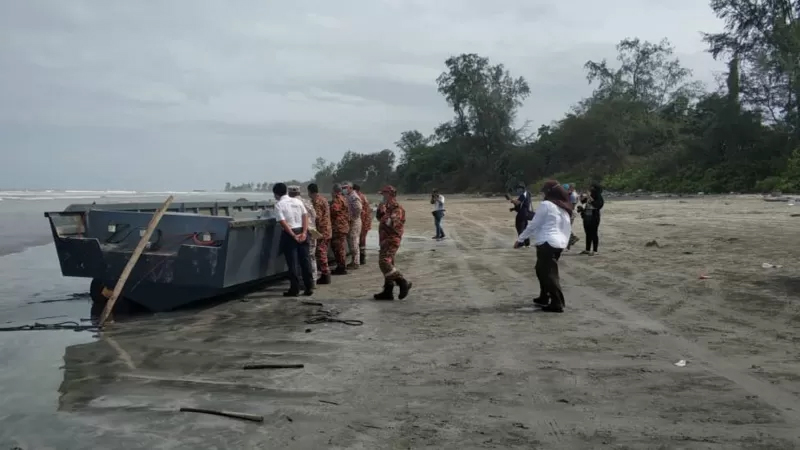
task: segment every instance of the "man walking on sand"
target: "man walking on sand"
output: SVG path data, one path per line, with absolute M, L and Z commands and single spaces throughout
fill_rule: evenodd
M 296 198 L 302 201 L 308 214 L 308 251 L 312 274 L 313 283 L 315 286 L 318 274 L 316 258 L 315 254 L 317 241 L 312 235 L 313 231 L 317 231 L 316 226 L 316 214 L 315 209 L 310 200 L 302 196 L 300 186 L 294 185 L 288 187 L 288 194 L 290 198 Z
M 399 299 L 406 298 L 412 286 L 395 267 L 395 255 L 399 249 L 404 231 L 405 217 L 405 212 L 396 199 L 396 190 L 391 186 L 386 186 L 380 191 L 384 199 L 378 211 L 379 229 L 379 267 L 384 276 L 384 287 L 382 292 L 374 295 L 374 300 L 394 300 L 393 289 L 395 282 L 399 288 Z
M 308 296 L 313 295 L 313 279 L 308 251 L 308 221 L 309 217 L 305 207 L 300 199 L 288 197 L 288 187 L 283 183 L 276 183 L 273 187 L 273 193 L 277 201 L 275 208 L 279 225 L 282 229 L 280 240 L 280 247 L 286 259 L 289 274 L 290 288 L 283 295 L 287 297 L 297 297 L 300 293 L 300 277 L 302 276 L 304 287 L 304 295 Z M 301 271 L 298 275 L 298 266 Z
M 362 225 L 359 241 L 359 259 L 360 265 L 364 265 L 366 258 L 366 241 L 368 232 L 371 230 L 372 220 L 372 210 L 368 200 L 361 190 L 361 187 L 357 184 L 353 184 L 353 189 L 359 196 L 362 202 L 361 227 Z
M 350 214 L 348 205 L 342 191 L 342 186 L 338 183 L 333 185 L 332 190 L 332 201 L 330 205 L 330 211 L 332 230 L 331 246 L 332 246 L 337 266 L 335 270 L 330 273 L 333 275 L 343 275 L 347 274 L 346 265 L 346 255 L 347 239 L 350 228 Z
M 343 193 L 346 197 L 349 211 L 349 225 L 348 242 L 351 255 L 351 262 L 346 268 L 355 270 L 359 268 L 359 243 L 362 225 L 361 217 L 363 209 L 363 205 L 360 196 L 354 191 L 350 182 L 344 182 L 342 186 Z
M 311 183 L 307 188 L 316 218 L 315 222 L 317 230 L 321 235 L 317 240 L 314 258 L 318 268 L 319 276 L 315 283 L 319 285 L 331 283 L 331 275 L 328 258 L 328 251 L 331 238 L 331 229 L 330 206 L 327 200 L 320 194 L 317 184 Z

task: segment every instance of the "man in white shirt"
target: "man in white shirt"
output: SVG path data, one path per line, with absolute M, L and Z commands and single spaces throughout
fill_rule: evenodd
M 302 201 L 288 196 L 288 189 L 285 183 L 276 183 L 272 189 L 276 200 L 275 210 L 277 217 L 278 226 L 282 228 L 280 247 L 286 259 L 289 275 L 290 289 L 283 294 L 287 297 L 297 297 L 300 293 L 300 281 L 301 275 L 304 286 L 304 295 L 309 296 L 313 294 L 313 277 L 308 249 L 308 240 L 309 214 Z M 299 265 L 300 274 L 297 273 Z
M 432 238 L 438 240 L 446 238 L 442 226 L 442 221 L 445 214 L 445 200 L 444 196 L 440 194 L 438 190 L 434 189 L 432 193 L 430 202 L 433 206 L 432 213 L 434 220 L 436 235 Z

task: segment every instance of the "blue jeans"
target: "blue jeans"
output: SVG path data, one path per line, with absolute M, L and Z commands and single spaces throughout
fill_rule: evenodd
M 433 211 L 434 223 L 435 224 L 436 236 L 434 237 L 441 238 L 446 237 L 442 227 L 442 222 L 444 215 L 444 211 L 440 210 L 438 211 Z
M 289 291 L 293 293 L 300 293 L 300 280 L 302 279 L 305 290 L 309 291 L 313 289 L 313 276 L 309 253 L 309 244 L 308 239 L 301 243 L 296 241 L 293 237 L 282 230 L 280 240 L 280 247 L 285 257 L 288 268 L 290 285 Z M 300 234 L 303 229 L 293 229 L 294 234 Z

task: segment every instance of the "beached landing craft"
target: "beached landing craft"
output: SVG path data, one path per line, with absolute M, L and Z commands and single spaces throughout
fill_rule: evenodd
M 116 304 L 115 311 L 125 312 L 135 305 L 153 312 L 169 311 L 204 299 L 215 297 L 255 285 L 284 278 L 288 275 L 285 261 L 279 250 L 280 228 L 273 217 L 273 202 L 207 202 L 173 203 L 158 224 L 122 291 L 122 301 Z M 154 203 L 123 203 L 119 204 L 72 204 L 62 212 L 47 212 L 63 276 L 91 278 L 92 314 L 99 314 L 155 212 L 162 205 Z

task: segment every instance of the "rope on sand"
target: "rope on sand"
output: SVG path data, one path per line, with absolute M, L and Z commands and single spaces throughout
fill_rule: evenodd
M 71 321 L 66 321 L 62 322 L 49 324 L 36 322 L 32 324 L 10 327 L 0 327 L 0 332 L 29 331 L 42 331 L 63 330 L 84 331 L 90 331 L 95 332 L 99 331 L 99 327 L 95 324 L 89 325 L 82 325 L 77 322 Z

